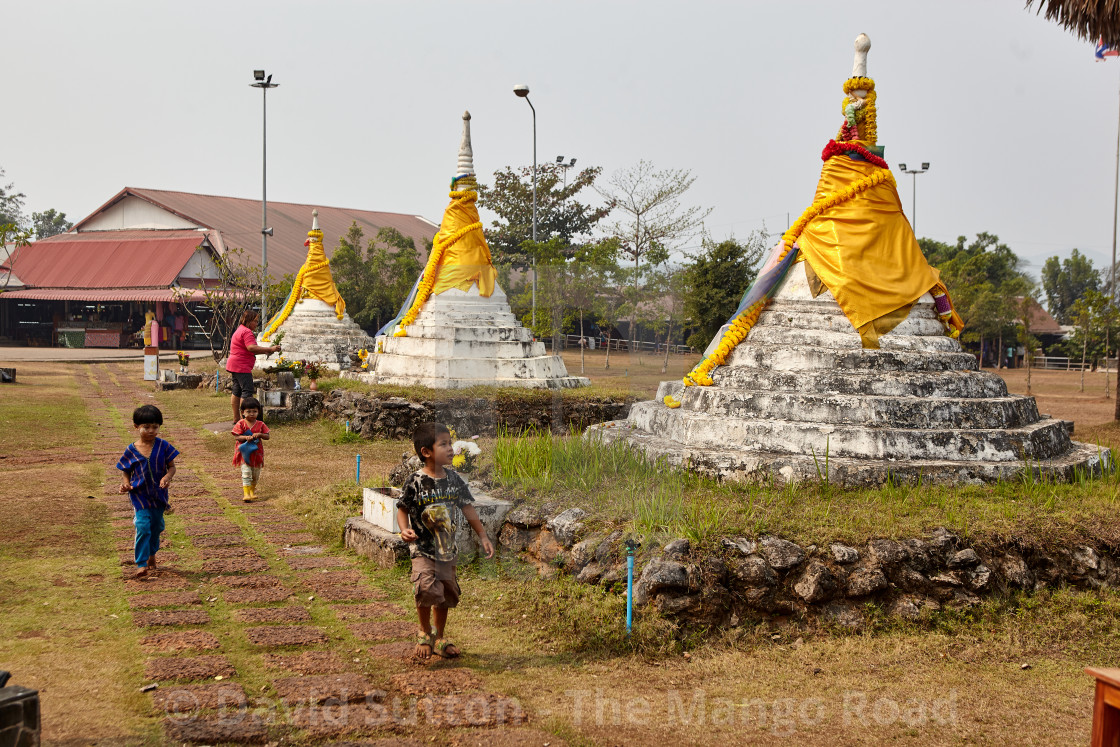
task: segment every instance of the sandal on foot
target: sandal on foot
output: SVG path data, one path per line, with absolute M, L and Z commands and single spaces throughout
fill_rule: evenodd
M 461 654 L 461 652 L 456 644 L 447 639 L 442 639 L 436 646 L 435 653 L 443 658 L 451 659 L 454 658 L 458 658 Z M 453 649 L 450 651 L 447 649 Z
M 426 660 L 430 659 L 435 649 L 432 635 L 418 634 L 416 641 L 416 646 L 414 654 L 420 660 Z M 422 650 L 426 647 L 426 651 Z

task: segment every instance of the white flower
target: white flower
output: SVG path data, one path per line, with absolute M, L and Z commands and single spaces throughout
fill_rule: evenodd
M 464 452 L 471 456 L 477 456 L 481 453 L 481 449 L 477 444 L 472 441 L 459 440 L 452 443 L 453 453 L 457 455 Z

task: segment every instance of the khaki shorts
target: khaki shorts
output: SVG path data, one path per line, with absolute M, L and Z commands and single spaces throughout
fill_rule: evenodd
M 412 562 L 411 581 L 413 585 L 416 606 L 446 608 L 455 608 L 459 602 L 460 588 L 457 582 L 454 561 L 437 561 L 423 557 L 413 557 Z

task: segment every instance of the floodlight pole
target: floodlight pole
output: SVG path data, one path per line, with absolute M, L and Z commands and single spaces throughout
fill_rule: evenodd
M 916 176 L 924 173 L 929 170 L 930 162 L 922 162 L 920 169 L 911 170 L 907 170 L 905 162 L 899 165 L 900 170 L 904 173 L 911 174 L 913 178 L 912 181 L 912 211 L 911 220 L 912 228 L 915 234 L 915 238 L 917 238 L 916 209 Z
M 530 91 L 528 85 L 518 85 L 513 89 L 516 95 L 525 99 L 532 111 L 533 148 L 532 195 L 533 202 L 532 223 L 532 240 L 536 245 L 537 239 L 537 152 L 536 119 L 535 108 L 529 98 Z M 532 298 L 532 325 L 535 330 L 536 320 L 537 296 L 537 268 L 536 247 L 534 247 L 534 255 L 532 259 L 533 269 Z
M 249 85 L 262 89 L 262 241 L 262 280 L 261 303 L 261 325 L 268 321 L 267 308 L 267 287 L 268 283 L 267 246 L 267 238 L 274 232 L 267 225 L 267 90 L 279 86 L 271 82 L 271 74 L 266 77 L 263 70 L 254 70 L 255 82 Z

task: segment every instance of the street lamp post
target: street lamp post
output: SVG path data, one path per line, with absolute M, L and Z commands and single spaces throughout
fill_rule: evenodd
M 563 170 L 563 187 L 566 191 L 566 175 L 568 170 L 575 165 L 577 159 L 573 157 L 568 163 L 564 163 L 564 156 L 557 156 L 556 161 L 557 167 Z
M 266 299 L 268 279 L 267 266 L 267 237 L 273 234 L 273 229 L 267 226 L 267 141 L 266 137 L 267 127 L 267 90 L 279 86 L 271 82 L 272 75 L 266 75 L 264 70 L 254 70 L 254 81 L 250 86 L 262 89 L 262 241 L 262 282 L 261 305 L 261 321 L 262 325 L 268 320 Z
M 536 119 L 535 108 L 528 97 L 530 92 L 529 85 L 519 84 L 514 87 L 513 91 L 519 97 L 524 98 L 532 110 L 533 132 L 533 169 L 532 176 L 533 180 L 532 191 L 533 202 L 532 225 L 532 242 L 537 243 L 537 159 L 536 136 Z M 533 262 L 532 307 L 532 325 L 535 329 L 536 320 L 537 272 L 536 268 L 537 260 L 534 252 Z
M 916 235 L 916 175 L 927 172 L 930 166 L 930 162 L 921 162 L 921 169 L 907 170 L 906 163 L 900 163 L 899 167 L 902 172 L 913 175 L 912 186 L 912 213 L 911 218 L 912 228 Z

